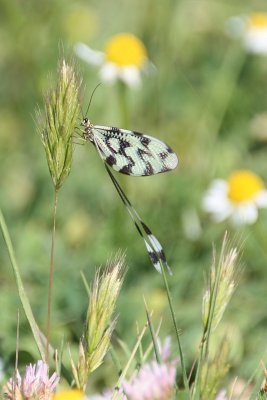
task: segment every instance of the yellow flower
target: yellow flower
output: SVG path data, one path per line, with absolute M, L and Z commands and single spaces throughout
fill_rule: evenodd
M 129 33 L 122 33 L 124 34 L 119 34 L 111 38 L 107 43 L 105 49 L 106 61 L 113 63 L 120 67 L 130 66 L 134 66 L 138 68 L 142 68 L 146 61 L 147 57 L 147 53 L 144 45 L 138 38 L 133 35 Z
M 249 16 L 247 23 L 247 27 L 246 32 L 244 38 L 246 47 L 250 52 L 260 54 L 267 54 L 267 14 L 263 13 L 257 13 Z
M 148 64 L 147 50 L 141 40 L 131 33 L 120 33 L 110 38 L 107 42 L 104 48 L 104 52 L 96 51 L 83 43 L 76 43 L 75 50 L 76 54 L 82 59 L 91 65 L 100 66 L 100 78 L 104 81 L 112 83 L 120 80 L 130 87 L 138 87 L 141 83 L 141 72 L 147 68 Z
M 53 397 L 53 400 L 84 400 L 85 398 L 84 394 L 82 391 L 72 389 L 74 390 L 67 390 L 56 393 Z
M 262 180 L 258 176 L 253 173 L 249 171 L 237 171 L 229 176 L 228 181 L 228 197 L 232 202 L 237 204 L 251 200 L 260 192 L 264 189 L 264 184 Z
M 252 224 L 257 220 L 258 214 L 258 208 L 267 208 L 267 191 L 263 182 L 260 177 L 250 171 L 244 170 L 239 170 L 230 175 L 227 180 L 216 179 L 212 183 L 209 189 L 203 199 L 203 206 L 204 210 L 212 214 L 215 221 L 219 222 L 229 217 L 236 225 L 245 224 Z
M 242 16 L 234 17 L 230 18 L 227 22 L 227 29 L 231 36 L 239 38 L 243 41 L 244 46 L 247 51 L 256 54 L 267 54 L 267 13 L 257 12 L 259 13 L 254 13 L 247 16 Z

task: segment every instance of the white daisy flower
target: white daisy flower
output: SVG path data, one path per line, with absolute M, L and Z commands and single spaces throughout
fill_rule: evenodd
M 235 225 L 252 224 L 258 219 L 258 208 L 267 208 L 267 191 L 261 178 L 252 172 L 247 170 L 239 170 L 230 175 L 227 180 L 217 179 L 212 182 L 210 187 L 203 198 L 203 209 L 212 215 L 215 222 L 220 222 L 228 218 L 230 218 Z
M 267 55 L 267 13 L 255 13 L 248 16 L 233 17 L 228 20 L 226 26 L 227 31 L 232 37 L 239 38 L 242 40 L 245 48 L 248 52 L 256 54 L 260 54 Z
M 132 34 L 128 33 L 122 33 L 112 37 L 106 44 L 103 52 L 94 50 L 82 42 L 75 45 L 75 52 L 79 57 L 91 65 L 101 67 L 99 72 L 101 80 L 111 83 L 114 83 L 118 80 L 120 80 L 130 87 L 137 87 L 141 85 L 141 72 L 146 69 L 149 65 L 146 49 L 142 41 Z

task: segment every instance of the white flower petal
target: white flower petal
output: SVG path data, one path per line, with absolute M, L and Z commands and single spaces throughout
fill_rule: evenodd
M 256 205 L 260 208 L 267 208 L 267 190 L 263 190 L 256 196 L 255 201 Z
M 243 204 L 236 207 L 232 215 L 232 219 L 235 225 L 237 225 L 252 224 L 256 222 L 258 215 L 258 211 L 257 206 L 253 203 L 249 202 Z
M 213 181 L 210 187 L 206 193 L 203 198 L 202 206 L 204 210 L 204 211 L 212 213 L 219 213 L 224 210 L 229 208 L 230 203 L 227 196 L 228 187 L 227 182 L 226 182 L 222 180 L 217 180 Z
M 246 34 L 244 37 L 244 44 L 247 50 L 252 53 L 257 54 L 267 54 L 267 29 L 259 28 L 251 28 Z
M 230 203 L 226 203 L 224 207 L 219 211 L 213 213 L 212 216 L 213 220 L 216 222 L 221 222 L 225 220 L 232 215 L 234 209 L 232 205 Z
M 227 193 L 228 188 L 228 184 L 225 180 L 221 179 L 215 179 L 211 184 L 209 190 L 221 192 L 223 191 L 223 192 Z
M 99 73 L 100 75 L 101 80 L 102 80 L 109 83 L 113 83 L 119 78 L 119 74 L 120 72 L 118 67 L 113 63 L 105 63 L 101 68 Z
M 137 67 L 133 66 L 129 66 L 127 67 L 122 67 L 120 70 L 120 77 L 122 81 L 129 86 L 135 88 L 137 88 L 141 86 L 141 76 L 140 71 Z
M 227 195 L 228 191 L 228 184 L 225 180 L 217 179 L 212 182 L 212 183 L 205 195 L 202 202 L 202 206 L 203 210 L 211 214 L 214 221 L 216 222 L 220 222 L 228 218 L 233 213 L 234 207 L 230 201 Z
M 91 49 L 90 47 L 83 43 L 76 43 L 74 47 L 75 52 L 81 59 L 85 61 L 91 65 L 93 65 L 97 66 L 103 64 L 105 56 L 102 52 Z

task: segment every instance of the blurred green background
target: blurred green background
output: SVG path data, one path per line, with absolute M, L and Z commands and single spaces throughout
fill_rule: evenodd
M 116 175 L 138 212 L 162 243 L 174 273 L 170 283 L 188 366 L 193 362 L 201 331 L 201 302 L 206 273 L 212 260 L 212 242 L 219 249 L 225 230 L 243 243 L 242 262 L 245 266 L 238 290 L 225 317 L 234 334 L 232 373 L 248 378 L 265 352 L 267 320 L 267 225 L 267 211 L 261 211 L 259 220 L 255 225 L 234 230 L 228 222 L 216 224 L 201 210 L 202 196 L 213 178 L 224 178 L 235 169 L 251 169 L 267 181 L 267 57 L 247 54 L 239 41 L 229 38 L 225 32 L 225 23 L 229 17 L 257 11 L 267 11 L 265 0 L 245 3 L 241 1 L 168 0 L 90 1 L 36 1 L 0 0 L 0 204 L 8 224 L 26 289 L 39 324 L 44 330 L 46 325 L 47 290 L 53 199 L 53 189 L 40 139 L 37 135 L 34 120 L 35 111 L 56 76 L 57 65 L 63 49 L 67 59 L 74 59 L 86 86 L 83 102 L 85 108 L 92 91 L 99 82 L 98 69 L 86 64 L 75 56 L 73 46 L 79 40 L 100 51 L 112 35 L 126 31 L 137 35 L 144 43 L 156 70 L 151 76 L 144 76 L 140 90 L 127 90 L 127 105 L 130 111 L 129 128 L 155 136 L 167 142 L 178 153 L 180 164 L 174 172 L 146 178 L 135 178 Z M 83 329 L 87 298 L 80 271 L 91 281 L 97 266 L 103 265 L 119 249 L 125 250 L 128 270 L 118 305 L 119 319 L 116 333 L 132 346 L 136 335 L 136 320 L 145 322 L 143 295 L 153 313 L 155 325 L 163 315 L 162 334 L 173 334 L 161 277 L 152 267 L 143 244 L 111 183 L 93 145 L 75 146 L 72 172 L 60 191 L 56 239 L 52 326 L 52 343 L 58 347 L 62 339 L 75 345 Z M 20 304 L 13 275 L 4 242 L 0 236 L 0 357 L 6 360 L 15 348 L 16 314 Z M 117 86 L 102 84 L 93 98 L 89 117 L 94 124 L 123 126 Z M 21 312 L 20 329 L 20 349 L 37 354 L 27 321 Z M 113 381 L 110 376 L 105 378 L 105 385 Z

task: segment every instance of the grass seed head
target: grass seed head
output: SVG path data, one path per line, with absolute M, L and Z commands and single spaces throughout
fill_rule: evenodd
M 58 79 L 56 88 L 51 90 L 45 97 L 45 110 L 44 114 L 39 110 L 37 111 L 36 120 L 37 129 L 40 134 L 45 150 L 49 169 L 53 183 L 56 189 L 60 188 L 63 182 L 70 172 L 71 167 L 73 146 L 72 141 L 72 136 L 76 125 L 80 110 L 78 99 L 79 90 L 81 83 L 77 77 L 73 66 L 69 64 L 63 59 L 59 65 L 58 74 Z
M 123 280 L 124 260 L 124 256 L 118 255 L 113 261 L 108 263 L 103 272 L 97 271 L 94 281 L 91 288 L 87 314 L 85 331 L 80 343 L 79 359 L 77 369 L 72 362 L 72 367 L 76 383 L 79 388 L 85 389 L 89 374 L 101 365 L 106 354 L 109 348 L 111 337 L 116 324 L 116 320 L 113 316 L 116 304 Z

